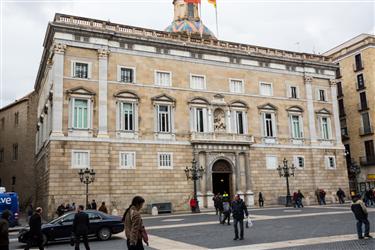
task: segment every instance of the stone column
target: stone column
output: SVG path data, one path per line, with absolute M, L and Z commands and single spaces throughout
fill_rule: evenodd
M 212 171 L 209 165 L 208 154 L 206 151 L 205 162 L 206 160 L 206 189 L 207 207 L 209 208 L 213 208 L 214 206 L 212 198 L 213 198 L 213 194 L 212 179 Z
M 99 120 L 99 126 L 98 137 L 108 137 L 107 122 L 107 90 L 108 60 L 109 50 L 105 49 L 98 49 L 99 65 L 99 116 L 98 114 Z
M 236 170 L 235 168 L 236 176 L 236 193 L 238 194 L 242 193 L 240 189 L 241 189 L 241 178 L 240 163 L 239 154 L 237 151 L 235 154 L 235 166 Z
M 314 106 L 313 102 L 314 98 L 312 86 L 312 83 L 313 77 L 309 76 L 306 76 L 304 77 L 305 85 L 306 92 L 307 106 L 308 115 L 309 125 L 310 139 L 312 144 L 316 143 L 317 142 L 317 138 L 315 122 L 315 117 Z
M 53 50 L 54 54 L 53 59 L 53 77 L 52 75 L 53 83 L 53 96 L 52 103 L 53 101 L 52 109 L 52 113 L 53 119 L 51 136 L 64 136 L 63 131 L 63 87 L 64 65 L 64 55 L 66 48 L 66 44 L 56 43 L 53 46 Z
M 247 151 L 245 154 L 245 171 L 246 189 L 246 202 L 247 206 L 253 206 L 254 204 L 254 194 L 252 191 L 252 187 L 251 178 L 250 173 L 251 175 L 250 169 L 249 158 L 249 154 Z
M 337 81 L 333 79 L 331 80 L 330 81 L 331 91 L 333 110 L 333 116 L 335 127 L 336 141 L 337 145 L 341 145 L 342 144 L 341 137 L 341 130 L 340 123 L 338 106 L 337 95 Z

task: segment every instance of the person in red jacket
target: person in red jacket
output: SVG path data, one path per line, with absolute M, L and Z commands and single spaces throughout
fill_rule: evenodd
M 192 213 L 196 212 L 197 202 L 195 198 L 191 198 L 190 201 L 190 205 Z

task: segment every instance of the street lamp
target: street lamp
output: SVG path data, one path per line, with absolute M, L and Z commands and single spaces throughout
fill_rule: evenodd
M 280 177 L 284 177 L 286 178 L 287 190 L 286 203 L 286 207 L 288 207 L 292 206 L 292 202 L 290 193 L 289 182 L 289 178 L 290 176 L 294 176 L 294 172 L 295 168 L 293 163 L 291 167 L 288 166 L 288 162 L 284 157 L 283 163 L 283 167 L 282 167 L 279 165 L 277 169 Z
M 79 174 L 80 180 L 82 184 L 83 182 L 86 186 L 86 209 L 87 209 L 89 204 L 88 197 L 88 185 L 94 182 L 95 180 L 95 173 L 94 169 L 89 170 L 91 169 L 86 168 L 85 170 L 81 169 L 80 170 L 78 174 Z
M 200 167 L 197 166 L 197 161 L 194 159 L 193 159 L 191 168 L 188 167 L 184 170 L 188 181 L 190 178 L 194 183 L 194 198 L 196 202 L 197 200 L 197 205 L 196 212 L 200 212 L 199 207 L 199 203 L 197 199 L 197 180 L 201 179 L 203 175 L 204 171 L 204 169 L 202 166 Z

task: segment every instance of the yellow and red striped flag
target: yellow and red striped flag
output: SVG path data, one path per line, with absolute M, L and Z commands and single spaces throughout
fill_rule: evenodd
M 183 0 L 187 3 L 192 3 L 201 4 L 201 0 Z
M 209 3 L 214 5 L 215 9 L 217 6 L 216 0 L 208 0 Z

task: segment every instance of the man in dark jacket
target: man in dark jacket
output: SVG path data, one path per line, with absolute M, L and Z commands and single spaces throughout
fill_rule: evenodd
M 244 226 L 243 221 L 245 216 L 244 215 L 248 216 L 248 213 L 247 208 L 243 200 L 239 198 L 241 197 L 237 194 L 235 197 L 235 199 L 232 203 L 231 208 L 232 206 L 232 211 L 235 234 L 235 236 L 234 240 L 239 240 L 237 239 L 243 240 L 244 238 Z M 240 239 L 238 236 L 238 223 L 240 226 Z
M 26 245 L 25 250 L 29 250 L 33 245 L 37 245 L 38 246 L 40 250 L 44 250 L 43 241 L 43 235 L 41 231 L 41 226 L 42 224 L 41 219 L 42 209 L 43 208 L 40 207 L 36 208 L 35 212 L 30 218 L 29 223 L 30 229 L 29 234 L 29 238 Z
M 370 224 L 368 220 L 368 213 L 366 208 L 362 200 L 361 200 L 359 195 L 353 197 L 353 202 L 351 206 L 351 209 L 354 214 L 356 219 L 357 219 L 357 228 L 358 238 L 360 239 L 364 239 L 364 237 L 371 238 L 373 237 L 369 234 L 370 228 Z M 363 238 L 362 231 L 362 224 L 366 225 L 365 226 L 365 233 Z
M 89 219 L 88 215 L 84 211 L 83 213 L 84 207 L 83 205 L 79 205 L 77 213 L 75 215 L 73 222 L 73 231 L 75 238 L 75 250 L 79 250 L 80 240 L 81 236 L 83 238 L 83 242 L 86 249 L 86 250 L 90 250 L 90 248 L 88 242 L 89 223 Z
M 344 204 L 345 202 L 345 198 L 344 200 L 345 196 L 345 192 L 340 188 L 339 188 L 336 194 L 338 196 L 339 202 L 340 204 Z
M 6 210 L 1 214 L 0 223 L 0 250 L 9 250 L 9 218 L 11 214 L 10 213 L 8 210 Z
M 91 207 L 91 209 L 96 210 L 97 210 L 97 204 L 95 200 L 92 200 Z

